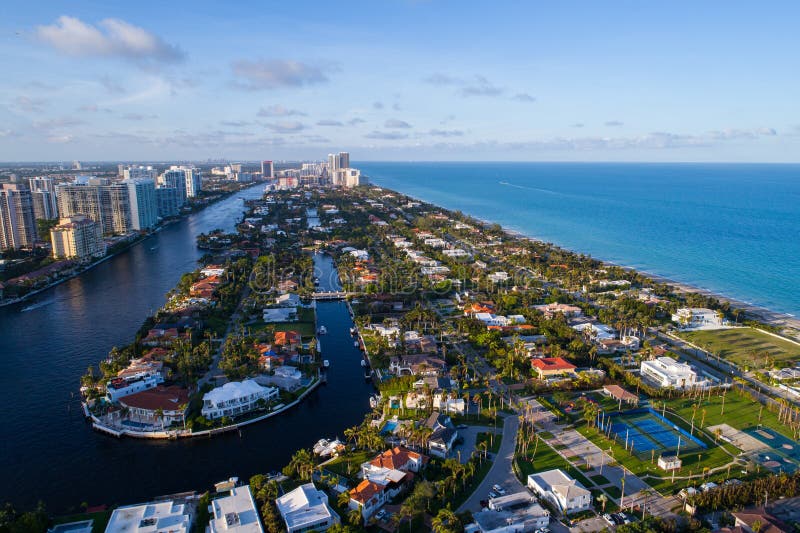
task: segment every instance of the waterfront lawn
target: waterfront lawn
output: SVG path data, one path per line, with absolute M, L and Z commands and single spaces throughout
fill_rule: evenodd
M 800 358 L 800 346 L 789 341 L 780 339 L 753 328 L 748 327 L 716 330 L 705 330 L 681 332 L 679 336 L 706 350 L 740 366 L 751 368 L 761 368 L 775 366 L 789 366 Z
M 92 533 L 104 533 L 113 511 L 113 509 L 108 509 L 108 510 L 92 513 L 86 513 L 57 517 L 53 519 L 53 525 L 55 525 L 88 520 L 93 520 L 92 529 Z
M 355 480 L 360 470 L 360 465 L 372 459 L 377 453 L 362 450 L 358 450 L 354 452 L 347 452 L 340 455 L 327 464 L 325 464 L 323 468 L 351 480 Z

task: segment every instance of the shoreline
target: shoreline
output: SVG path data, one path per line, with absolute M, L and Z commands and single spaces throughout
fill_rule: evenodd
M 124 247 L 95 261 L 79 267 L 77 271 L 65 276 L 12 300 L 0 299 L 0 307 L 22 303 L 34 296 L 55 287 L 88 271 L 100 264 L 130 250 L 135 245 L 144 242 L 151 237 L 165 228 L 184 220 L 190 216 L 201 212 L 207 208 L 223 200 L 248 188 L 248 187 L 226 193 L 202 206 L 202 208 L 188 212 L 178 217 L 171 218 L 147 232 L 141 234 L 132 240 Z
M 662 275 L 649 272 L 633 267 L 620 264 L 578 251 L 524 232 L 462 211 L 466 215 L 486 225 L 499 225 L 505 234 L 513 238 L 530 240 L 539 243 L 550 245 L 571 253 L 586 255 L 601 262 L 605 265 L 618 267 L 628 271 L 637 273 L 650 279 L 655 282 L 672 286 L 677 292 L 686 293 L 694 293 L 714 298 L 723 303 L 727 302 L 733 307 L 740 309 L 750 317 L 776 327 L 794 329 L 794 336 L 800 337 L 800 317 L 785 312 L 773 310 L 758 304 L 751 303 L 708 289 L 703 288 Z M 415 201 L 424 203 L 451 212 L 457 211 L 432 202 L 374 182 L 370 184 L 381 189 L 405 196 Z
M 266 414 L 225 426 L 194 432 L 185 429 L 171 430 L 166 429 L 158 431 L 143 432 L 124 429 L 117 430 L 105 424 L 89 412 L 86 403 L 82 402 L 82 408 L 87 419 L 91 420 L 93 430 L 120 438 L 125 436 L 145 440 L 168 440 L 187 439 L 199 437 L 210 437 L 214 435 L 233 431 L 251 424 L 256 423 L 280 414 L 300 404 L 305 397 L 325 382 L 319 375 L 314 382 L 299 396 L 294 401 Z

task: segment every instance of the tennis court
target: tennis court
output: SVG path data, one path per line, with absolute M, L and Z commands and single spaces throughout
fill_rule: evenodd
M 618 443 L 623 444 L 633 445 L 634 453 L 649 453 L 654 450 L 657 452 L 676 451 L 679 445 L 681 452 L 702 449 L 707 447 L 704 443 L 680 428 L 651 409 L 636 409 L 625 412 L 607 415 L 601 420 L 606 430 L 610 427 L 610 434 L 616 435 Z

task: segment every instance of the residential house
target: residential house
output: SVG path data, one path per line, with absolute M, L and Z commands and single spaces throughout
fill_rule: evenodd
M 367 479 L 365 479 L 349 492 L 350 500 L 348 506 L 351 509 L 360 511 L 365 522 L 387 501 L 386 486 Z
M 285 293 L 277 296 L 275 300 L 275 304 L 282 307 L 298 307 L 302 305 L 302 302 L 298 294 L 292 293 Z
M 121 406 L 128 408 L 130 417 L 142 422 L 146 422 L 153 425 L 169 426 L 173 424 L 184 424 L 189 401 L 189 389 L 175 385 L 157 385 L 157 386 L 119 398 L 119 402 Z
M 325 531 L 335 524 L 340 523 L 340 517 L 329 505 L 327 496 L 323 491 L 317 490 L 312 483 L 305 483 L 275 500 L 278 510 L 286 525 L 287 533 L 300 533 L 308 531 Z
M 718 329 L 724 327 L 727 322 L 724 318 L 724 313 L 705 308 L 680 308 L 672 316 L 672 321 L 676 323 L 684 329 Z
M 118 507 L 112 513 L 106 528 L 106 533 L 128 532 L 133 533 L 152 533 L 166 531 L 173 533 L 189 533 L 194 522 L 194 505 L 185 501 L 168 500 L 156 502 Z
M 788 533 L 795 530 L 773 515 L 762 507 L 758 508 L 750 508 L 737 512 L 732 513 L 735 521 L 733 526 L 740 527 L 747 533 Z
M 249 487 L 249 486 L 232 487 L 228 496 L 212 500 L 210 505 L 213 515 L 209 522 L 208 529 L 209 533 L 222 533 L 226 532 L 237 533 L 263 533 L 259 515 L 259 511 Z
M 663 356 L 652 360 L 642 361 L 640 367 L 641 376 L 663 388 L 672 387 L 681 389 L 695 387 L 704 387 L 709 386 L 710 382 L 699 377 L 697 373 L 688 363 L 680 362 L 669 357 Z
M 538 373 L 539 379 L 545 379 L 552 376 L 569 375 L 575 376 L 577 367 L 560 357 L 544 357 L 540 358 L 535 358 L 531 359 L 532 369 Z
M 529 475 L 527 481 L 527 486 L 536 494 L 550 503 L 564 515 L 580 512 L 591 508 L 592 497 L 590 492 L 578 482 L 560 469 L 555 469 L 547 471 Z
M 278 347 L 284 351 L 296 351 L 301 345 L 301 336 L 297 331 L 289 330 L 287 331 L 279 331 L 275 333 L 274 340 L 274 346 Z
M 444 372 L 446 368 L 446 364 L 443 359 L 427 354 L 404 354 L 406 355 L 391 356 L 389 370 L 396 375 L 410 375 L 437 376 Z
M 428 439 L 428 449 L 430 454 L 440 458 L 446 458 L 450 452 L 458 436 L 458 434 L 453 425 L 449 416 L 435 412 L 427 419 L 425 425 L 433 431 Z
M 279 308 L 265 308 L 262 312 L 262 318 L 264 322 L 269 323 L 297 321 L 297 307 L 281 307 Z
M 109 402 L 116 402 L 125 396 L 143 391 L 154 387 L 164 382 L 164 378 L 160 372 L 152 372 L 154 373 L 143 374 L 131 379 L 119 378 L 115 378 L 108 382 L 106 386 L 106 396 Z
M 503 533 L 534 532 L 549 525 L 550 513 L 540 505 L 530 493 L 525 491 L 489 499 L 487 509 L 473 514 L 474 523 L 467 526 L 464 532 L 483 533 Z
M 562 314 L 565 318 L 569 318 L 582 316 L 582 310 L 580 307 L 559 303 L 551 303 L 549 304 L 537 305 L 533 307 L 544 314 L 545 318 L 551 319 L 558 314 Z
M 238 416 L 256 409 L 262 404 L 279 398 L 279 389 L 274 387 L 263 387 L 251 379 L 246 379 L 241 382 L 229 382 L 206 393 L 203 397 L 203 406 L 201 412 L 204 417 L 211 419 L 220 418 L 224 416 L 231 417 Z

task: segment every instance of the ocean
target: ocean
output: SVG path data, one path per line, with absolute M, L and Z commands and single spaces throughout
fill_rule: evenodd
M 800 166 L 796 164 L 651 164 L 629 163 L 363 162 L 354 164 L 376 184 L 454 210 L 496 223 L 520 233 L 607 261 L 671 279 L 738 300 L 800 317 Z

